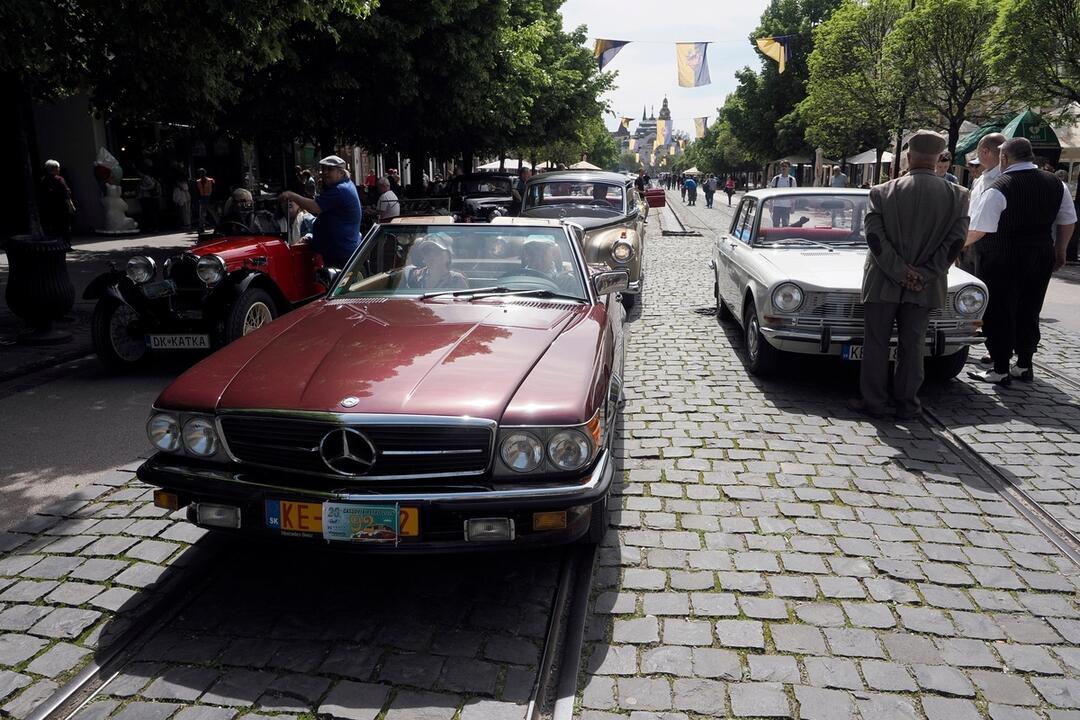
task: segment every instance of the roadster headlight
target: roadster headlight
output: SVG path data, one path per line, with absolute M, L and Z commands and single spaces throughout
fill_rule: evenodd
M 181 437 L 179 422 L 175 416 L 164 413 L 158 413 L 151 416 L 146 427 L 148 438 L 157 449 L 167 452 L 174 452 L 180 449 Z
M 523 473 L 535 470 L 542 463 L 544 456 L 544 448 L 538 439 L 531 434 L 520 432 L 516 432 L 509 435 L 501 442 L 500 455 L 504 464 L 512 470 Z
M 625 263 L 631 260 L 634 254 L 634 250 L 633 245 L 629 242 L 624 240 L 620 240 L 615 242 L 612 248 L 611 253 L 614 260 L 620 263 Z
M 224 261 L 217 255 L 210 254 L 200 258 L 197 264 L 196 271 L 197 275 L 202 282 L 209 286 L 215 285 L 223 280 L 226 274 L 226 269 Z
M 554 435 L 548 443 L 547 450 L 550 461 L 560 470 L 570 471 L 578 469 L 587 463 L 591 456 L 591 445 L 583 433 L 576 430 L 563 430 Z
M 127 261 L 126 268 L 127 277 L 133 282 L 137 284 L 148 282 L 154 278 L 156 271 L 156 264 L 154 260 L 147 256 L 133 256 Z
M 215 428 L 211 420 L 204 418 L 193 418 L 185 423 L 183 430 L 183 443 L 186 449 L 192 454 L 203 457 L 208 457 L 213 455 L 217 452 L 218 440 Z
M 960 314 L 967 315 L 976 315 L 983 309 L 986 303 L 987 296 L 985 290 L 978 286 L 972 285 L 968 285 L 961 289 L 956 295 L 954 301 L 954 307 Z
M 796 285 L 792 283 L 783 283 L 774 290 L 772 296 L 772 304 L 778 310 L 784 312 L 792 312 L 798 309 L 802 305 L 804 297 L 803 291 Z

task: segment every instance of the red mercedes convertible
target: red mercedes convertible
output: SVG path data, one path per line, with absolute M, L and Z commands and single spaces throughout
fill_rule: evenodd
M 582 228 L 555 220 L 497 219 L 491 224 L 454 224 L 446 218 L 411 218 L 375 227 L 334 282 L 327 295 L 237 340 L 188 370 L 160 395 L 147 422 L 148 437 L 158 452 L 138 470 L 139 478 L 160 488 L 154 499 L 163 508 L 187 507 L 190 521 L 212 529 L 376 551 L 436 551 L 600 541 L 607 527 L 607 500 L 614 472 L 612 442 L 621 396 L 624 312 L 618 294 L 628 287 L 627 271 L 586 264 L 580 241 Z

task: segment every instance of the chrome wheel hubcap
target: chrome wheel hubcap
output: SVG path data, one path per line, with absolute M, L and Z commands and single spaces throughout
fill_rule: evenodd
M 146 352 L 146 346 L 141 334 L 137 333 L 138 314 L 128 305 L 119 305 L 112 314 L 109 320 L 109 336 L 112 347 L 117 356 L 125 362 L 137 362 Z

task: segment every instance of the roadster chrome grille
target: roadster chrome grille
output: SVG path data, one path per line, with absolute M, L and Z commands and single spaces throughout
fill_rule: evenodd
M 238 414 L 220 416 L 220 425 L 228 448 L 234 458 L 242 463 L 287 471 L 341 477 L 325 461 L 321 446 L 327 434 L 346 428 L 361 432 L 374 448 L 374 461 L 369 470 L 357 479 L 389 479 L 479 475 L 487 470 L 493 443 L 494 425 L 473 421 L 459 421 L 449 418 L 444 423 L 427 420 L 411 425 L 408 417 L 391 421 L 356 419 L 344 415 L 342 422 L 297 418 Z
M 801 318 L 819 318 L 832 321 L 855 321 L 862 323 L 864 316 L 860 293 L 838 292 L 809 292 L 806 296 L 803 306 L 795 313 Z M 931 310 L 930 316 L 931 321 L 960 319 L 953 305 L 955 293 L 949 291 L 944 307 Z

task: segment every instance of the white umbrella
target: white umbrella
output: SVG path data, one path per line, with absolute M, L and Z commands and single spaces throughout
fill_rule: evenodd
M 697 175 L 702 173 L 696 166 L 689 169 L 683 171 L 683 175 Z
M 517 170 L 521 165 L 517 159 L 507 158 L 503 164 L 503 168 L 508 171 L 513 170 Z M 478 166 L 477 170 L 498 170 L 500 167 L 500 162 L 497 160 Z M 529 162 L 523 163 L 524 167 L 530 167 Z
M 856 165 L 873 164 L 876 162 L 876 149 L 871 149 L 845 159 L 847 163 Z M 884 151 L 882 157 L 882 164 L 892 163 L 893 159 L 893 154 L 888 151 Z
M 586 161 L 580 161 L 569 166 L 570 169 L 579 170 L 600 170 L 600 168 Z

